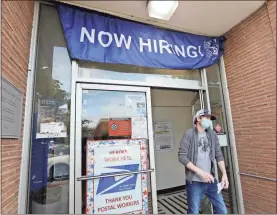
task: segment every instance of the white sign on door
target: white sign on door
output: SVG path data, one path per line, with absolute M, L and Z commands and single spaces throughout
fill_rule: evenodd
M 154 125 L 154 133 L 156 148 L 156 150 L 160 151 L 164 151 L 173 150 L 174 148 L 174 144 L 173 127 L 173 123 L 171 122 L 156 122 Z
M 109 140 L 105 141 L 88 141 L 87 148 L 87 174 L 90 175 L 104 176 L 108 174 L 113 176 L 101 177 L 98 179 L 87 181 L 87 214 L 111 214 L 134 213 L 147 213 L 148 209 L 147 174 L 129 174 L 127 173 L 138 172 L 147 168 L 146 161 L 147 163 L 147 158 L 145 150 L 146 140 Z M 121 173 L 126 173 L 125 175 Z
M 112 177 L 102 178 L 98 180 L 94 180 L 94 184 L 96 189 L 94 191 L 94 203 L 96 207 L 96 214 L 119 213 L 127 213 L 133 211 L 142 210 L 141 185 L 141 181 L 137 174 L 133 174 L 131 175 L 125 175 Z M 135 172 L 139 171 L 140 167 L 140 146 L 136 145 L 127 147 L 125 146 L 106 147 L 96 148 L 95 151 L 95 159 L 99 165 L 95 165 L 95 175 L 115 174 L 124 172 L 125 173 Z
M 126 112 L 131 116 L 135 116 L 146 117 L 146 102 L 145 95 L 128 94 L 126 95 L 125 96 L 125 104 Z
M 148 130 L 147 125 L 147 121 L 146 117 L 133 117 L 131 118 L 132 124 L 132 138 L 135 139 L 144 138 L 148 138 L 148 133 L 147 135 Z

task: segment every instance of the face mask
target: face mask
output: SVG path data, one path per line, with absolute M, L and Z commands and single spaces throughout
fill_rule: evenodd
M 201 122 L 201 124 L 204 129 L 207 129 L 211 127 L 212 123 L 212 121 L 208 119 L 204 118 Z

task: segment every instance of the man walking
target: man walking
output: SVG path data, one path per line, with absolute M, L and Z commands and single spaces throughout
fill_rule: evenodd
M 216 132 L 211 129 L 212 121 L 216 119 L 208 110 L 200 109 L 196 114 L 193 120 L 195 127 L 186 131 L 181 141 L 178 156 L 181 163 L 185 166 L 186 172 L 186 184 L 188 208 L 188 214 L 198 214 L 201 202 L 205 193 L 206 197 L 207 196 L 212 204 L 216 214 L 226 214 L 227 210 L 221 193 L 218 194 L 217 181 L 215 178 L 215 166 L 218 164 L 222 173 L 222 180 L 221 182 L 224 189 L 228 189 L 229 184 L 226 172 L 224 160 L 221 150 Z

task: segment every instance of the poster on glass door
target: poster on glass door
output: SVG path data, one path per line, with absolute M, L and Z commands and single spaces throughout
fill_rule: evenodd
M 38 117 L 37 128 L 36 139 L 45 138 L 58 138 L 67 137 L 67 126 L 66 126 L 69 119 L 68 108 L 68 106 L 67 101 L 63 100 L 47 99 L 43 99 L 39 101 L 38 108 Z
M 146 117 L 133 117 L 131 118 L 132 126 L 132 139 L 147 138 L 148 138 L 148 134 L 147 119 Z
M 129 94 L 125 95 L 125 102 L 126 114 L 129 116 L 135 116 L 142 117 L 146 117 L 146 99 L 144 94 L 138 95 L 140 94 Z
M 109 137 L 122 137 L 131 136 L 132 134 L 132 127 L 131 118 L 110 118 L 108 124 L 108 131 Z
M 148 200 L 147 177 L 147 173 L 131 174 L 130 173 L 142 170 L 147 170 L 147 160 L 146 139 L 141 139 L 139 140 L 115 140 L 93 141 L 87 141 L 87 156 L 86 167 L 88 176 L 103 176 L 98 179 L 87 181 L 86 192 L 86 214 L 120 214 L 124 213 L 143 214 L 148 214 Z M 113 175 L 109 176 L 105 177 L 105 175 Z

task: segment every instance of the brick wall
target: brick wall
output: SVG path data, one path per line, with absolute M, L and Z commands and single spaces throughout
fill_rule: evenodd
M 258 10 L 229 31 L 226 35 L 226 51 L 224 55 L 229 90 L 236 142 L 239 162 L 240 172 L 252 174 L 276 179 L 276 1 L 270 1 Z M 276 213 L 276 182 L 245 176 L 241 176 L 242 189 L 246 213 Z
M 13 84 L 23 92 L 24 98 L 24 102 L 25 104 L 25 99 L 27 79 L 29 54 L 32 25 L 34 4 L 32 1 L 1 1 L 2 11 L 2 66 L 2 76 Z M 21 161 L 22 141 L 22 138 L 16 140 L 8 139 L 1 139 L 2 153 L 2 191 L 1 189 L 2 211 L 3 214 L 14 214 L 18 212 L 18 190 Z M 24 119 L 24 105 L 23 107 L 22 114 L 22 119 Z M 21 135 L 22 136 L 23 126 L 23 122 L 22 120 Z
M 273 34 L 275 45 L 276 47 L 276 0 L 270 0 L 272 1 L 268 1 L 267 7 L 270 21 Z

